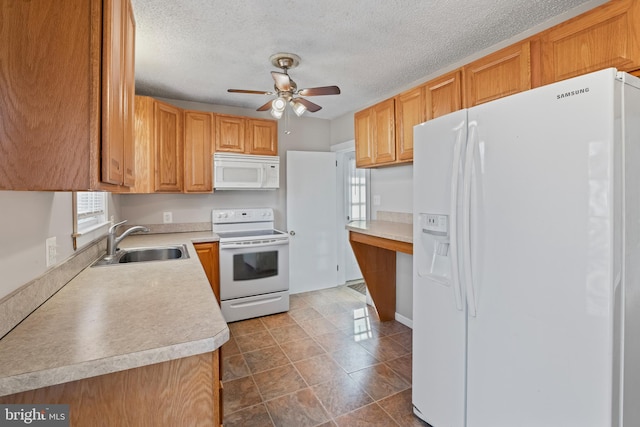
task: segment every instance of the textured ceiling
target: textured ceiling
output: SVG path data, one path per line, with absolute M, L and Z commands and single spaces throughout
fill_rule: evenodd
M 256 109 L 269 100 L 269 96 L 227 93 L 228 88 L 271 91 L 274 87 L 270 72 L 277 69 L 268 60 L 276 52 L 293 52 L 301 57 L 301 64 L 289 72 L 300 88 L 339 85 L 342 95 L 308 97 L 324 108 L 311 117 L 330 119 L 364 107 L 407 88 L 411 84 L 472 54 L 523 32 L 555 16 L 587 2 L 582 0 L 237 0 L 132 0 L 136 21 L 136 92 L 145 95 Z

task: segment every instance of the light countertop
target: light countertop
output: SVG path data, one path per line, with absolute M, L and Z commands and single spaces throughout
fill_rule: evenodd
M 409 243 L 413 242 L 413 225 L 409 223 L 375 220 L 371 220 L 369 221 L 353 221 L 347 224 L 347 230 L 378 237 Z
M 4 337 L 0 341 L 0 396 L 138 367 L 213 351 L 229 339 L 229 331 L 192 243 L 218 241 L 218 236 L 211 232 L 132 235 L 122 241 L 121 248 L 178 244 L 187 244 L 190 259 L 149 262 L 86 268 Z

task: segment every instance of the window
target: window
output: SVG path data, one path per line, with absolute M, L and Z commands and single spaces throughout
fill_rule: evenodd
M 355 154 L 350 153 L 346 160 L 347 162 L 347 220 L 351 221 L 358 220 L 366 220 L 368 216 L 367 189 L 367 181 L 366 170 L 356 168 Z
M 106 233 L 107 227 L 110 223 L 107 220 L 108 216 L 107 207 L 108 193 L 100 192 L 75 192 L 73 196 L 74 230 L 73 238 L 74 240 L 74 250 L 88 243 Z

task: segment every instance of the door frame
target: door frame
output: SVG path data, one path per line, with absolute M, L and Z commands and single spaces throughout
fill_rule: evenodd
M 337 238 L 338 278 L 338 284 L 342 285 L 346 284 L 346 250 L 349 249 L 344 243 L 348 240 L 348 232 L 345 227 L 346 221 L 344 214 L 346 207 L 345 181 L 347 178 L 345 175 L 345 163 L 346 155 L 351 152 L 355 152 L 355 140 L 351 140 L 330 146 L 330 151 L 336 152 L 337 167 L 336 170 L 337 175 L 336 180 L 337 210 L 336 208 Z M 366 214 L 368 219 L 371 218 L 371 204 L 367 202 Z M 367 184 L 367 201 L 371 199 L 371 186 Z M 366 168 L 366 175 L 367 183 L 370 184 L 370 170 Z

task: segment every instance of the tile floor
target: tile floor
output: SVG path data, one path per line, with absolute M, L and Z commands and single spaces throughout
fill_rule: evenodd
M 396 321 L 380 322 L 373 308 L 367 306 L 363 295 L 345 286 L 291 296 L 289 312 L 229 324 L 232 338 L 223 346 L 224 427 L 240 426 L 244 427 L 367 426 L 428 426 L 412 414 L 411 399 L 411 329 Z

